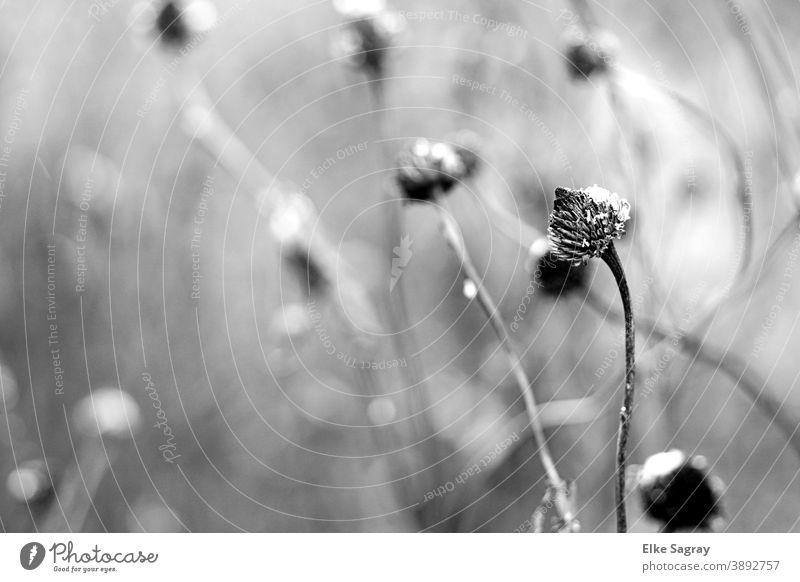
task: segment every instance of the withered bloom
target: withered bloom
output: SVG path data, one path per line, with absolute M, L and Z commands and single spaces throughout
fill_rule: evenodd
M 712 531 L 711 521 L 721 515 L 720 490 L 719 480 L 707 474 L 707 461 L 701 456 L 688 457 L 681 451 L 677 449 L 649 456 L 640 470 L 638 487 L 643 506 L 646 514 L 661 524 L 663 532 L 690 531 Z
M 618 50 L 618 40 L 612 33 L 601 31 L 590 37 L 584 32 L 578 29 L 570 28 L 565 34 L 563 39 L 565 56 L 568 62 L 568 71 L 571 78 L 583 81 L 595 73 L 602 73 L 608 70 L 612 63 Z
M 625 314 L 625 345 L 626 365 L 623 403 L 620 409 L 620 420 L 617 444 L 617 466 L 616 495 L 617 531 L 623 533 L 627 531 L 627 520 L 625 504 L 627 449 L 633 410 L 635 375 L 635 325 L 630 293 L 623 267 L 612 240 L 624 235 L 626 222 L 630 217 L 630 206 L 627 201 L 601 187 L 596 185 L 583 189 L 556 188 L 554 207 L 549 217 L 548 236 L 552 258 L 580 267 L 593 258 L 600 258 L 608 265 L 617 283 Z
M 217 13 L 213 4 L 208 0 L 168 0 L 162 4 L 161 8 L 155 16 L 154 23 L 154 32 L 165 46 L 177 49 L 183 48 L 191 42 L 192 38 L 210 30 L 217 21 Z
M 447 192 L 460 180 L 467 176 L 468 166 L 462 157 L 454 147 L 446 143 L 440 142 L 432 142 L 421 137 L 416 141 L 411 149 L 401 152 L 398 158 L 396 180 L 407 199 L 424 201 L 432 198 L 436 191 Z
M 381 78 L 383 74 L 386 52 L 392 47 L 395 37 L 403 27 L 403 18 L 397 13 L 390 10 L 383 0 L 339 0 L 334 2 L 334 7 L 347 21 L 336 42 L 336 50 L 355 67 L 359 68 L 372 77 Z
M 556 188 L 554 208 L 550 216 L 548 232 L 553 258 L 564 261 L 576 266 L 584 264 L 590 259 L 600 257 L 606 250 L 613 239 L 621 238 L 625 231 L 625 223 L 630 219 L 630 204 L 616 194 L 595 185 L 584 189 L 574 190 L 560 187 Z

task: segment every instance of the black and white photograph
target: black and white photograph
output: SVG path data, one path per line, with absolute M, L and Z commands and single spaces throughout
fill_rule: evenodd
M 371 580 L 599 575 L 628 579 L 799 579 L 791 546 L 800 530 L 800 31 L 800 1 L 783 0 L 0 0 L 0 533 L 0 571 L 7 580 L 63 578 L 164 579 L 198 574 L 289 579 Z M 457 533 L 578 535 L 451 536 Z

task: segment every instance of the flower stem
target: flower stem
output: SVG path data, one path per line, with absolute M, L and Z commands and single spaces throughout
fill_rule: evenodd
M 617 465 L 616 498 L 617 531 L 624 534 L 627 530 L 627 524 L 625 502 L 625 489 L 627 456 L 627 446 L 629 437 L 634 396 L 635 366 L 635 326 L 633 317 L 631 297 L 623 268 L 615 247 L 612 241 L 601 257 L 611 270 L 617 283 L 623 305 L 625 319 L 626 369 L 623 402 L 620 412 L 620 421 L 618 434 L 616 459 Z
M 522 394 L 536 446 L 552 492 L 556 495 L 555 508 L 564 524 L 565 531 L 571 531 L 574 517 L 569 498 L 569 488 L 560 476 L 549 450 L 543 426 L 539 418 L 534 394 L 530 385 L 530 381 L 518 355 L 511 343 L 510 337 L 498 312 L 498 307 L 483 284 L 479 273 L 472 261 L 467 250 L 460 229 L 451 214 L 444 208 L 442 197 L 436 196 L 436 207 L 439 214 L 443 236 L 458 258 L 465 276 L 474 283 L 477 292 L 476 299 L 486 315 L 500 343 L 509 362 L 514 377 Z

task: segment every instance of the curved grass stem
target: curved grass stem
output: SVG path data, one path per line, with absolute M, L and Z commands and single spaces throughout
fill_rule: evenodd
M 551 489 L 555 496 L 554 506 L 567 531 L 571 531 L 575 518 L 569 494 L 569 487 L 559 474 L 549 450 L 543 426 L 538 415 L 537 405 L 530 383 L 519 356 L 511 343 L 511 339 L 499 314 L 497 305 L 483 284 L 482 279 L 470 257 L 458 225 L 452 216 L 443 205 L 441 198 L 436 196 L 436 206 L 439 216 L 442 235 L 457 257 L 466 278 L 473 282 L 476 289 L 476 299 L 483 310 L 500 342 L 524 401 L 535 443 Z

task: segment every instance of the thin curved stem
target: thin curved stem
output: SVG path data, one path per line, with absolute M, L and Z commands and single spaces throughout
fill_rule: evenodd
M 635 326 L 632 309 L 632 302 L 627 282 L 620 259 L 612 242 L 601 256 L 612 272 L 617 283 L 623 305 L 625 317 L 625 347 L 626 361 L 625 384 L 623 402 L 620 412 L 620 420 L 617 444 L 617 469 L 616 494 L 617 532 L 622 533 L 627 532 L 627 523 L 625 503 L 625 482 L 627 458 L 627 445 L 629 437 L 633 409 L 635 374 Z
M 471 260 L 459 228 L 454 219 L 444 207 L 441 199 L 437 197 L 436 207 L 439 214 L 442 234 L 448 244 L 457 256 L 464 274 L 476 287 L 476 299 L 486 315 L 510 364 L 513 375 L 523 397 L 531 428 L 541 461 L 551 488 L 556 494 L 556 509 L 568 531 L 575 518 L 568 497 L 568 487 L 559 474 L 549 450 L 543 426 L 538 415 L 537 406 L 530 381 L 518 355 L 511 343 L 511 339 L 499 314 L 497 306 L 483 284 L 481 276 Z

